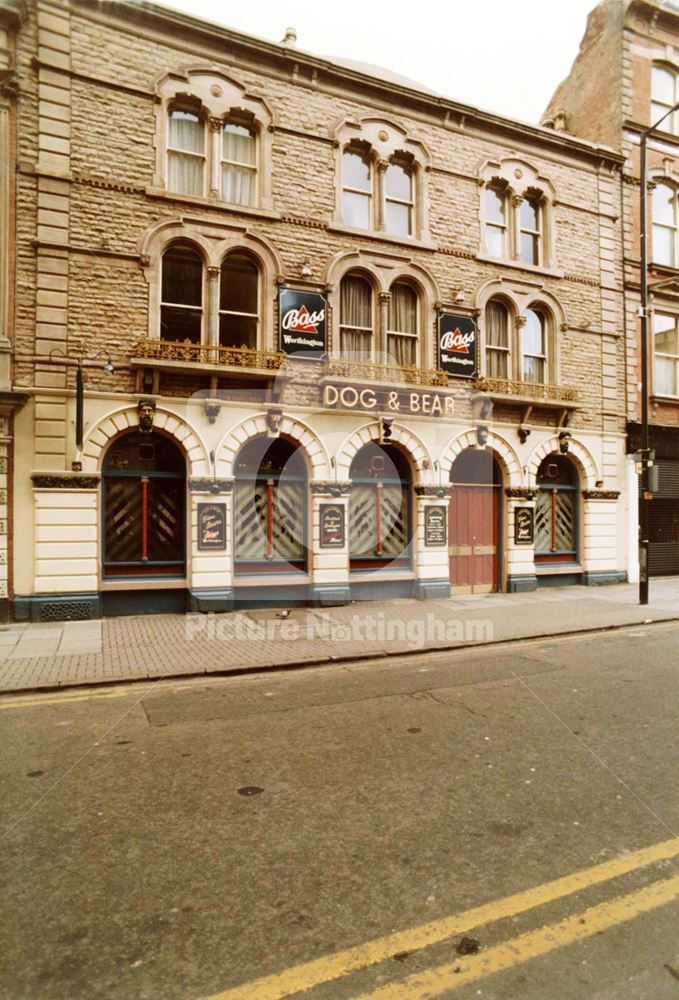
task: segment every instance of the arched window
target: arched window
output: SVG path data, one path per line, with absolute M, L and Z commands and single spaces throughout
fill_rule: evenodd
M 234 519 L 236 572 L 241 574 L 286 572 L 305 569 L 307 556 L 306 541 L 306 521 L 307 469 L 300 449 L 284 438 L 270 439 L 259 436 L 244 445 L 237 457 L 235 468 L 235 508 Z
M 522 199 L 519 206 L 519 252 L 520 260 L 531 265 L 539 265 L 541 261 L 541 210 L 540 199 L 536 196 L 530 196 Z
M 486 374 L 491 377 L 507 378 L 511 377 L 510 331 L 510 317 L 508 309 L 502 301 L 492 300 L 486 305 L 485 321 Z
M 525 317 L 526 321 L 521 331 L 522 377 L 524 381 L 535 383 L 542 383 L 546 382 L 547 344 L 546 317 L 542 311 L 535 308 L 526 309 Z
M 163 254 L 162 263 L 160 334 L 161 340 L 195 344 L 200 344 L 202 339 L 203 315 L 203 263 L 199 254 L 191 247 L 180 244 L 174 244 Z
M 390 568 L 410 568 L 411 508 L 411 471 L 405 456 L 396 447 L 369 442 L 353 458 L 350 470 L 352 489 L 350 497 L 350 569 L 355 570 L 366 570 L 390 564 Z
M 221 268 L 220 287 L 219 337 L 221 347 L 257 349 L 259 311 L 258 306 L 259 270 L 254 260 L 247 253 L 233 252 L 226 257 Z
M 539 467 L 536 480 L 538 488 L 535 515 L 535 562 L 574 562 L 577 556 L 577 494 L 578 476 L 573 463 L 565 456 L 553 454 L 546 457 Z
M 677 190 L 670 185 L 659 182 L 653 190 L 652 201 L 652 258 L 655 263 L 676 267 L 679 259 L 677 248 L 677 237 L 679 231 L 677 205 Z
M 391 286 L 388 319 L 387 344 L 387 352 L 389 360 L 402 367 L 416 366 L 417 362 L 418 316 L 418 298 L 414 289 L 408 284 L 401 282 L 396 282 Z
M 106 577 L 183 576 L 185 572 L 185 460 L 177 445 L 160 433 L 132 431 L 115 440 L 105 456 L 103 471 L 103 508 L 104 534 L 103 569 Z
M 491 186 L 486 188 L 485 196 L 486 200 L 486 223 L 485 227 L 487 252 L 493 257 L 502 258 L 507 257 L 507 195 L 500 187 Z
M 372 355 L 373 335 L 373 298 L 371 286 L 365 278 L 357 275 L 348 275 L 342 279 L 340 289 L 340 348 L 342 357 L 350 359 L 367 360 Z
M 391 162 L 386 169 L 385 180 L 385 227 L 387 232 L 395 235 L 406 236 L 412 235 L 413 229 L 413 179 L 412 170 L 409 165 L 398 162 Z
M 654 394 L 674 397 L 679 396 L 679 317 L 671 314 L 665 314 L 655 311 L 653 315 L 654 350 Z
M 222 137 L 221 187 L 223 200 L 235 204 L 250 206 L 255 204 L 256 177 L 257 167 L 256 161 L 257 143 L 256 131 L 252 127 L 232 121 L 226 121 L 223 127 Z
M 651 119 L 649 124 L 653 124 L 669 112 L 679 100 L 679 90 L 677 86 L 677 74 L 668 68 L 661 66 L 653 66 L 651 84 Z M 675 112 L 667 117 L 661 124 L 662 129 L 676 134 L 679 130 L 679 114 Z
M 168 141 L 167 156 L 168 160 L 167 179 L 168 190 L 179 193 L 200 196 L 204 195 L 205 153 L 205 123 L 199 114 L 193 111 L 176 108 L 169 111 L 168 120 Z
M 373 185 L 371 160 L 368 155 L 358 151 L 353 151 L 349 149 L 344 152 L 342 160 L 342 203 L 343 219 L 346 225 L 367 229 L 371 228 L 372 222 L 372 197 Z

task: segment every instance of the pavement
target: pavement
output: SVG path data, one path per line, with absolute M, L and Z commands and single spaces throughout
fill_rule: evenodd
M 533 593 L 457 596 L 443 600 L 418 601 L 410 599 L 364 602 L 329 609 L 251 610 L 217 614 L 169 614 L 119 617 L 90 621 L 9 624 L 0 627 L 0 691 L 14 692 L 187 676 L 236 674 L 448 649 L 679 619 L 679 577 L 652 578 L 648 606 L 638 605 L 638 584 L 621 584 L 598 588 L 568 587 L 543 589 Z

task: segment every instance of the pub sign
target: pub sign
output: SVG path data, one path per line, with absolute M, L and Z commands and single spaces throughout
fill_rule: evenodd
M 197 507 L 198 519 L 198 550 L 226 550 L 226 505 L 218 503 L 199 503 Z
M 425 545 L 429 547 L 447 546 L 447 507 L 438 505 L 436 506 L 427 506 L 425 509 Z
M 345 546 L 345 509 L 343 505 L 321 503 L 320 508 L 320 544 L 322 548 L 340 548 Z
M 514 515 L 514 538 L 515 544 L 533 544 L 534 538 L 534 509 L 530 507 L 516 507 Z
M 450 375 L 461 377 L 471 378 L 476 375 L 477 365 L 477 332 L 475 322 L 472 318 L 441 311 L 439 315 L 438 330 L 438 366 Z
M 287 288 L 280 289 L 279 302 L 279 349 L 287 354 L 299 354 L 311 360 L 322 360 L 327 350 L 327 301 L 325 296 L 319 293 Z

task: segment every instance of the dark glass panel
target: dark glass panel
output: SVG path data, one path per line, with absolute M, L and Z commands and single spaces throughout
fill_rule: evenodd
M 221 270 L 220 297 L 220 310 L 243 313 L 258 314 L 258 269 L 253 259 L 244 254 L 230 254 L 223 263 Z
M 203 268 L 202 261 L 198 253 L 190 248 L 177 246 L 166 251 L 162 259 L 162 287 L 161 298 L 163 303 L 169 303 L 202 307 Z

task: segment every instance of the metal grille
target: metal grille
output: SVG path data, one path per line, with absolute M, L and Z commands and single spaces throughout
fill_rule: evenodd
M 537 495 L 535 513 L 535 550 L 540 552 L 549 551 L 551 548 L 551 492 L 543 491 L 539 491 Z
M 110 479 L 106 485 L 106 562 L 130 562 L 140 558 L 141 550 L 140 484 L 138 479 Z
M 304 559 L 304 529 L 305 509 L 302 483 L 274 482 L 271 486 L 271 506 L 269 512 L 268 487 L 265 482 L 255 482 L 242 482 L 237 485 L 235 514 L 236 534 L 235 550 L 237 559 L 243 561 L 257 561 L 267 558 L 269 549 L 268 540 L 270 517 L 271 553 L 270 558 L 290 561 Z
M 385 485 L 382 492 L 382 511 L 383 554 L 394 556 L 402 554 L 407 544 L 406 506 L 404 492 L 400 485 Z
M 181 559 L 183 522 L 180 489 L 177 483 L 160 480 L 152 480 L 149 484 L 149 559 L 159 561 L 172 561 Z
M 573 492 L 564 490 L 543 490 L 538 491 L 535 514 L 535 551 L 540 552 L 573 552 L 575 548 L 575 509 Z
M 88 601 L 60 601 L 62 602 L 42 603 L 40 607 L 40 621 L 46 621 L 79 620 L 91 619 L 95 617 L 92 602 Z
M 574 507 L 572 494 L 562 491 L 557 491 L 556 500 L 555 523 L 556 550 L 561 551 L 572 551 L 575 547 Z

